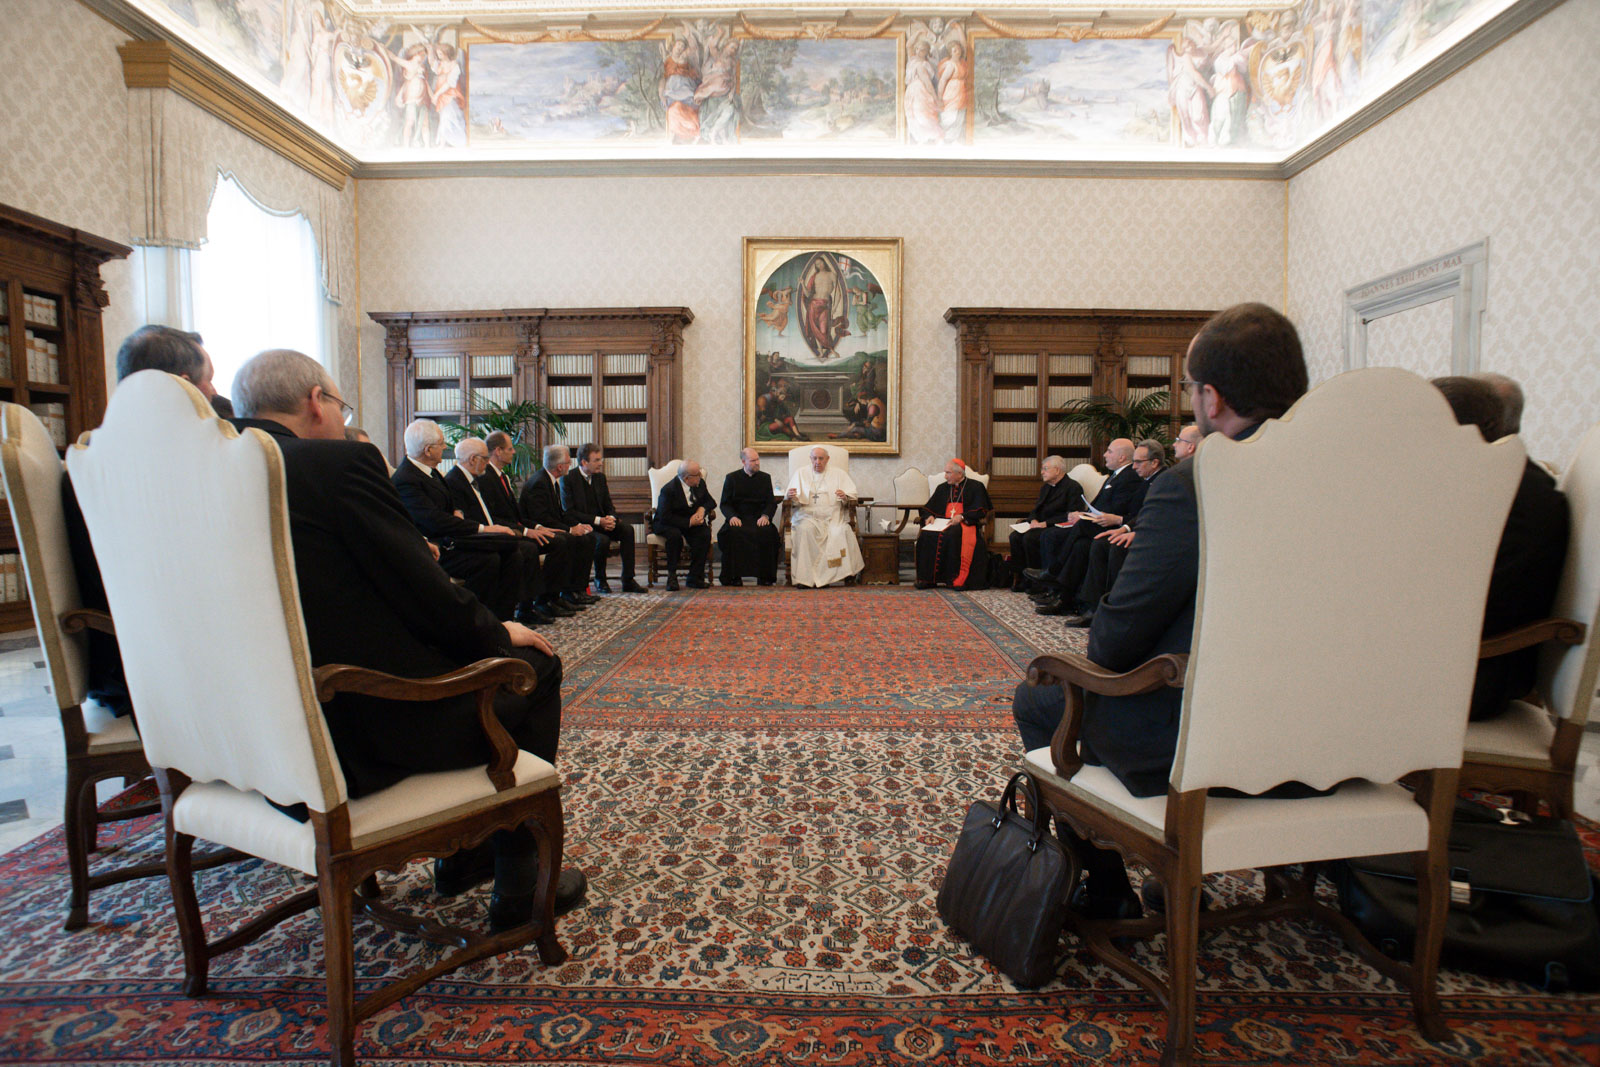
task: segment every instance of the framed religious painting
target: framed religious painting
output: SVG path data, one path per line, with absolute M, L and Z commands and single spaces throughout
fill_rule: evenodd
M 840 445 L 852 453 L 889 454 L 899 453 L 902 243 L 900 238 L 745 238 L 744 273 L 745 442 L 760 452 L 785 452 L 802 442 L 815 441 Z

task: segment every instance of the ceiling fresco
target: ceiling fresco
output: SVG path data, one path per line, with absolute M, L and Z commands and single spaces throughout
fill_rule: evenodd
M 786 8 L 781 18 L 754 8 L 722 14 L 631 6 L 632 13 L 556 21 L 557 4 L 365 0 L 129 0 L 127 4 L 206 53 L 360 159 L 761 157 L 1281 159 L 1392 87 L 1516 0 L 1307 0 L 1218 15 L 1201 3 L 1163 12 L 1154 5 L 1125 4 L 1117 22 L 1083 16 L 1046 21 L 1004 4 L 957 17 L 861 9 L 840 17 L 810 18 L 803 5 Z

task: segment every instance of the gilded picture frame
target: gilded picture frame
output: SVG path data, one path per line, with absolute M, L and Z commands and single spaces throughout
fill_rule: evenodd
M 806 441 L 836 444 L 852 453 L 890 455 L 899 454 L 901 354 L 902 246 L 901 238 L 815 238 L 749 237 L 744 239 L 743 339 L 745 375 L 744 442 L 762 453 L 785 452 Z

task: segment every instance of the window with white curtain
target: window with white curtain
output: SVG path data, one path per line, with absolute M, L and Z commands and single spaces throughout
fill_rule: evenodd
M 190 266 L 194 324 L 214 362 L 216 390 L 228 396 L 235 373 L 252 355 L 269 348 L 294 348 L 326 364 L 323 296 L 316 245 L 309 220 L 302 213 L 278 214 L 263 207 L 227 174 L 219 176 L 207 217 L 207 240 L 192 256 Z

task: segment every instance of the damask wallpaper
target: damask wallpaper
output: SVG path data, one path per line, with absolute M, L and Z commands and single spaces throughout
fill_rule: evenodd
M 1564 465 L 1586 429 L 1600 421 L 1600 125 L 1589 76 L 1593 45 L 1600 40 L 1600 3 L 1572 2 L 1561 5 L 1374 128 L 1289 181 L 1289 312 L 1302 330 L 1315 382 L 1343 370 L 1342 318 L 1345 289 L 1484 238 L 1489 237 L 1487 307 L 1480 369 L 1503 372 L 1524 382 L 1528 398 L 1523 430 L 1531 455 Z
M 898 236 L 904 239 L 902 455 L 852 460 L 852 474 L 864 492 L 888 499 L 894 474 L 909 464 L 937 471 L 956 443 L 955 334 L 941 316 L 950 305 L 1218 308 L 1243 299 L 1282 303 L 1282 183 L 1271 181 L 815 177 L 379 180 L 359 182 L 362 309 L 387 311 L 542 306 L 685 305 L 697 316 L 684 335 L 685 453 L 707 465 L 716 480 L 733 467 L 741 444 L 741 239 L 745 236 Z M 363 324 L 364 395 L 383 396 L 383 331 L 369 321 Z

